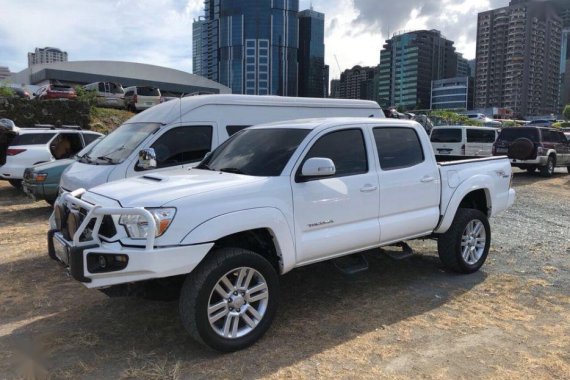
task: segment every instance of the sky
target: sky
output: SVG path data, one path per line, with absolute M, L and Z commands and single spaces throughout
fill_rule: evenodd
M 129 61 L 159 65 L 192 72 L 192 22 L 203 12 L 203 0 L 0 0 L 0 66 L 8 66 L 13 73 L 27 68 L 27 53 L 38 47 L 53 46 L 68 52 L 69 60 L 110 60 Z M 325 13 L 325 35 L 326 63 L 330 65 L 331 79 L 339 77 L 339 69 L 344 70 L 355 65 L 377 65 L 383 42 L 395 32 L 422 29 L 438 29 L 449 39 L 454 40 L 457 51 L 463 53 L 466 58 L 471 59 L 475 57 L 477 13 L 507 5 L 509 0 L 300 0 L 300 9 L 307 9 L 312 4 L 314 10 Z

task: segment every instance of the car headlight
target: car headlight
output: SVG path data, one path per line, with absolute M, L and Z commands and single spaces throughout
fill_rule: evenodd
M 48 175 L 47 173 L 32 173 L 31 177 L 33 181 L 42 183 L 47 179 Z
M 119 224 L 125 227 L 126 230 L 129 237 L 133 239 L 146 239 L 148 236 L 148 221 L 144 216 L 134 215 L 122 215 L 119 220 Z M 147 209 L 153 216 L 156 228 L 155 238 L 163 235 L 170 225 L 176 213 L 176 209 L 172 208 L 158 208 L 154 209 Z

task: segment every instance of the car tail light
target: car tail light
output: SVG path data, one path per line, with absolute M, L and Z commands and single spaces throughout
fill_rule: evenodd
M 8 156 L 15 156 L 26 151 L 26 149 L 15 149 L 11 148 L 13 149 L 7 149 L 6 154 Z
M 537 155 L 540 156 L 544 155 L 545 153 L 543 147 L 539 146 L 538 148 L 537 146 Z

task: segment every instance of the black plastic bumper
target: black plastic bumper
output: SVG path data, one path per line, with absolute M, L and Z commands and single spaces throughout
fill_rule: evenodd
M 48 239 L 48 255 L 55 260 L 67 268 L 72 277 L 76 280 L 85 283 L 90 283 L 91 279 L 84 277 L 84 269 L 83 250 L 95 248 L 98 246 L 74 247 L 68 246 L 68 262 L 67 264 L 60 260 L 56 255 L 53 241 L 55 238 L 55 234 L 58 230 L 49 230 L 47 235 Z

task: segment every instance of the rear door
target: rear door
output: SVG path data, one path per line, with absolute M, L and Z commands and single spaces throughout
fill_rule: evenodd
M 492 148 L 494 143 L 496 139 L 497 134 L 496 130 L 475 127 L 473 128 L 466 128 L 465 156 L 492 156 Z
M 462 148 L 464 148 L 464 135 L 465 133 L 463 128 L 453 127 L 447 128 L 435 128 L 432 130 L 430 138 L 434 151 L 436 155 L 448 155 L 455 156 L 464 155 L 465 153 Z
M 380 209 L 379 218 L 381 243 L 395 242 L 408 238 L 431 233 L 439 221 L 439 211 L 441 187 L 439 173 L 435 160 L 429 147 L 422 147 L 421 141 L 415 129 L 411 127 L 379 127 L 372 129 L 378 155 L 380 196 Z

